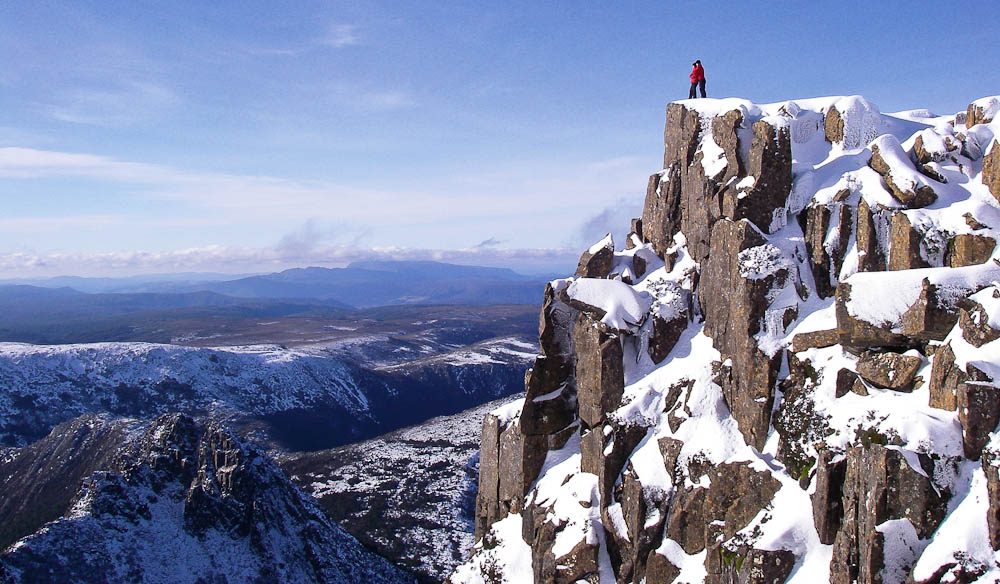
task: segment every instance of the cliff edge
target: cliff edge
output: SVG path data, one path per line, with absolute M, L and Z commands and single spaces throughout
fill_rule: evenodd
M 995 248 L 1000 229 L 1000 96 L 975 100 L 964 113 L 940 117 L 923 110 L 886 114 L 860 96 L 809 99 L 762 105 L 736 99 L 680 101 L 667 105 L 663 168 L 649 179 L 644 210 L 621 247 L 608 236 L 584 252 L 574 276 L 548 283 L 540 319 L 540 353 L 526 376 L 526 398 L 487 415 L 483 427 L 474 555 L 451 576 L 450 582 L 863 582 L 992 582 L 1000 576 L 1000 314 L 1000 263 Z

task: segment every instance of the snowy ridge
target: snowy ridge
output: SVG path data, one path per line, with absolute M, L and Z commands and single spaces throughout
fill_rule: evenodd
M 550 283 L 542 313 L 541 353 L 527 379 L 525 401 L 489 415 L 484 425 L 475 553 L 451 577 L 450 582 L 622 582 L 996 582 L 1000 577 L 1000 433 L 1000 257 L 995 248 L 1000 235 L 1000 99 L 983 98 L 958 115 L 936 116 L 922 109 L 887 115 L 862 97 L 852 95 L 759 105 L 738 99 L 681 101 L 668 105 L 665 168 L 652 177 L 641 222 L 611 261 L 595 259 L 603 242 L 585 252 L 576 277 Z
M 324 404 L 364 417 L 370 409 L 368 399 L 345 364 L 326 355 L 271 346 L 232 347 L 209 349 L 142 343 L 108 343 L 50 346 L 0 343 L 0 386 L 8 389 L 0 393 L 0 442 L 18 444 L 27 413 L 17 405 L 28 399 L 31 403 L 34 417 L 41 418 L 37 433 L 42 435 L 58 422 L 92 411 L 109 411 L 129 415 L 141 415 L 176 410 L 189 411 L 226 410 L 259 415 Z

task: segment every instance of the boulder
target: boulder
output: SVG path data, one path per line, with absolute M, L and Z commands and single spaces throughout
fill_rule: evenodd
M 989 260 L 997 243 L 992 237 L 972 234 L 958 234 L 949 240 L 946 259 L 948 267 L 958 267 L 982 264 Z
M 852 284 L 843 281 L 838 287 L 836 295 L 836 316 L 838 336 L 841 344 L 853 348 L 884 347 L 909 347 L 913 342 L 904 335 L 893 332 L 893 326 L 890 322 L 883 325 L 877 325 L 855 317 L 849 313 L 848 306 L 851 298 Z
M 680 574 L 680 569 L 674 565 L 663 555 L 654 551 L 649 554 L 646 564 L 645 575 L 645 579 L 647 583 L 658 583 L 669 584 L 675 581 Z
M 666 358 L 674 347 L 688 324 L 688 319 L 686 313 L 678 313 L 668 320 L 660 314 L 654 314 L 652 324 L 652 330 L 649 340 L 648 350 L 650 357 L 654 363 L 658 364 Z
M 941 136 L 931 128 L 918 133 L 914 141 L 913 150 L 914 157 L 918 165 L 924 165 L 933 162 L 943 162 L 947 160 L 952 152 L 957 152 L 960 148 L 960 144 L 949 135 Z
M 913 382 L 917 372 L 923 363 L 923 359 L 918 356 L 887 352 L 866 351 L 860 357 L 857 363 L 857 373 L 868 382 L 878 387 L 892 389 L 898 391 L 911 391 Z
M 700 487 L 688 487 L 676 493 L 671 502 L 668 513 L 665 530 L 665 536 L 678 543 L 687 554 L 692 555 L 704 551 L 706 544 L 705 528 L 710 521 L 705 509 L 705 503 L 707 496 L 707 489 Z
M 958 314 L 954 299 L 950 296 L 943 298 L 936 285 L 931 283 L 926 277 L 921 283 L 921 290 L 915 302 L 903 314 L 901 318 L 901 331 L 907 338 L 919 341 L 940 341 L 945 338 L 957 322 Z
M 848 393 L 853 392 L 862 395 L 866 395 L 867 393 L 862 393 L 858 386 L 863 386 L 857 373 L 849 369 L 841 368 L 838 372 L 837 376 L 835 394 L 836 397 L 842 397 Z
M 920 180 L 918 173 L 896 139 L 890 135 L 884 135 L 870 146 L 872 154 L 869 166 L 882 176 L 887 188 L 894 198 L 910 208 L 922 208 L 934 203 L 937 199 L 937 195 L 932 186 L 925 180 Z
M 566 554 L 558 558 L 554 558 L 551 564 L 552 570 L 546 570 L 540 575 L 536 573 L 536 582 L 540 584 L 572 584 L 582 581 L 589 581 L 591 576 L 596 577 L 598 573 L 598 565 L 599 547 L 584 540 L 578 543 Z
M 814 348 L 823 348 L 832 346 L 837 344 L 839 339 L 837 329 L 829 329 L 827 330 L 822 330 L 799 333 L 793 337 L 791 347 L 791 352 L 799 352 Z
M 987 98 L 971 103 L 967 109 L 965 123 L 967 128 L 971 128 L 978 124 L 987 124 L 993 121 L 994 117 L 1000 106 L 996 98 Z
M 965 299 L 959 303 L 959 313 L 958 324 L 962 332 L 962 336 L 964 340 L 977 348 L 1000 338 L 1000 331 L 990 326 L 990 315 L 981 304 L 971 299 Z M 998 289 L 994 288 L 995 295 Z
M 614 261 L 614 242 L 610 232 L 603 239 L 592 246 L 581 255 L 575 275 L 579 277 L 598 278 L 604 278 L 608 276 L 612 268 Z
M 756 471 L 746 462 L 721 464 L 708 471 L 711 483 L 705 498 L 705 514 L 708 521 L 724 522 L 723 538 L 727 540 L 735 536 L 737 532 L 747 526 L 760 511 L 770 504 L 781 485 L 768 471 Z
M 852 150 L 864 147 L 879 134 L 880 117 L 878 107 L 859 96 L 849 96 L 841 99 L 827 109 L 824 115 L 824 123 L 825 137 L 828 142 L 839 144 L 846 150 Z

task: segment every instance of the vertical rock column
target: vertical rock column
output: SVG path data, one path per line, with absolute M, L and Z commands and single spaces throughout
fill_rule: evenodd
M 509 419 L 490 413 L 484 418 L 480 455 L 480 470 L 474 538 L 480 539 L 493 523 L 509 514 L 524 511 L 524 497 L 541 468 L 548 450 L 561 447 L 572 432 L 576 419 L 576 386 L 573 373 L 573 341 L 571 333 L 578 312 L 558 299 L 558 291 L 567 283 L 558 281 L 547 285 L 539 325 L 540 354 L 525 376 L 526 397 L 519 415 Z

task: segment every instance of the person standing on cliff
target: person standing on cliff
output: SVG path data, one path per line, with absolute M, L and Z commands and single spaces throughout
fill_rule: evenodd
M 706 98 L 706 91 L 705 87 L 706 83 L 705 73 L 700 60 L 696 60 L 693 64 L 693 68 L 689 76 L 691 83 L 689 94 L 689 99 L 693 99 L 696 98 L 696 88 L 700 90 L 700 94 L 702 98 Z

